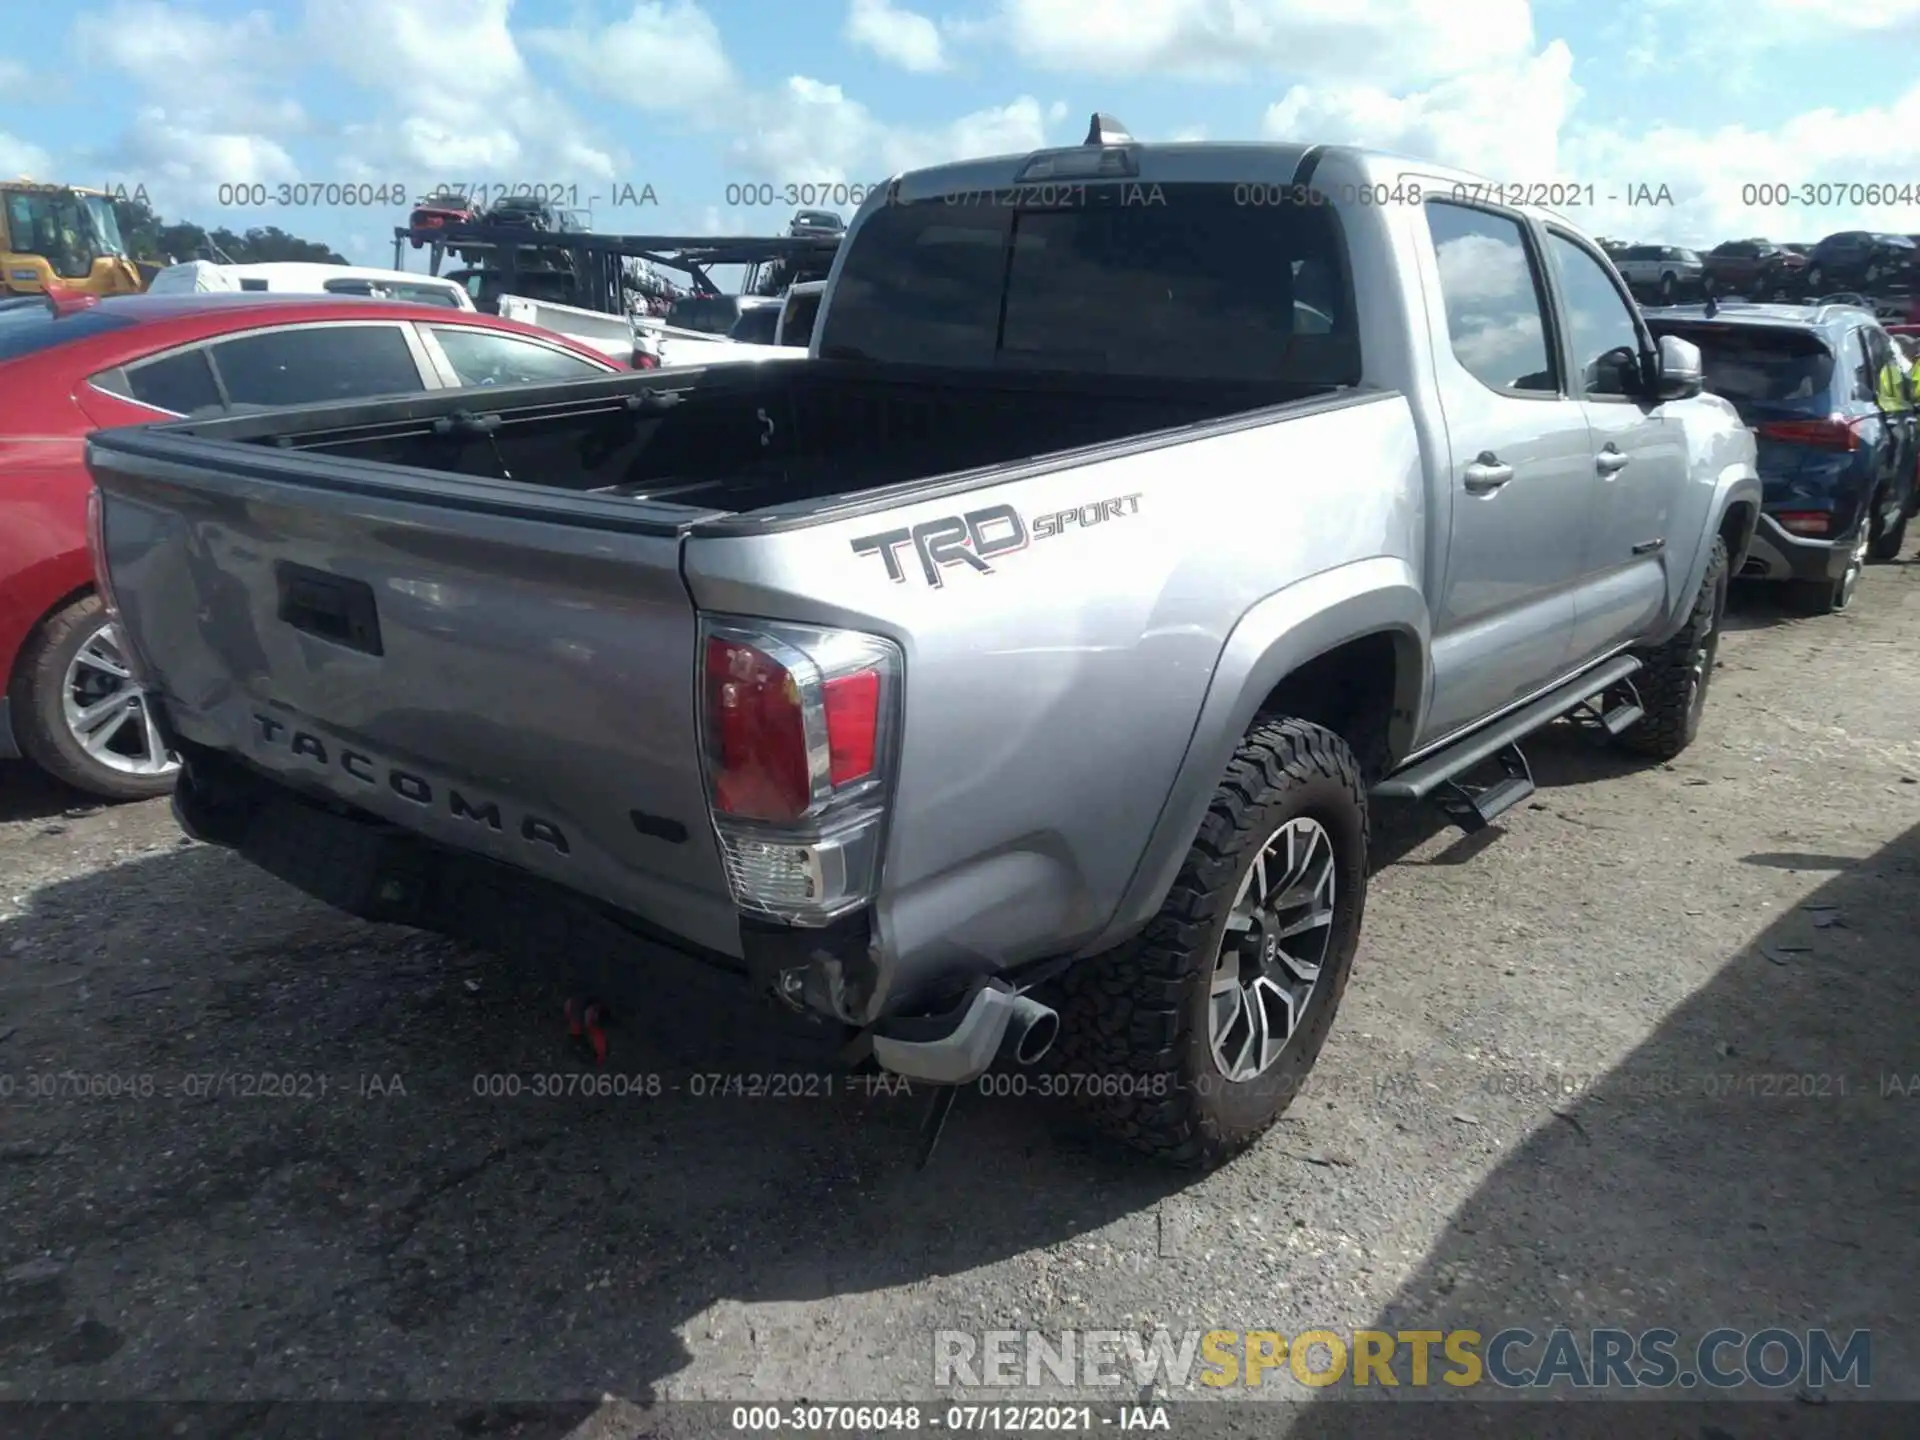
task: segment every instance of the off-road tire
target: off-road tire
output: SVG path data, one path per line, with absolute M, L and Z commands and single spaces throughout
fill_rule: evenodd
M 23 755 L 58 780 L 94 796 L 113 801 L 143 800 L 167 794 L 174 789 L 176 774 L 140 775 L 118 772 L 92 759 L 73 737 L 62 712 L 62 689 L 72 660 L 100 626 L 103 607 L 97 595 L 90 594 L 77 599 L 42 622 L 22 650 L 15 669 L 11 690 L 16 738 Z
M 1897 520 L 1889 527 L 1881 519 L 1882 506 L 1880 497 L 1876 494 L 1871 511 L 1872 532 L 1868 550 L 1868 558 L 1879 563 L 1897 560 L 1904 546 L 1908 523 L 1912 513 L 1912 503 L 1903 503 Z
M 1076 1078 L 1073 1089 L 1095 1126 L 1141 1152 L 1181 1168 L 1212 1168 L 1258 1139 L 1294 1100 L 1324 1043 L 1348 980 L 1364 913 L 1368 866 L 1368 803 L 1359 765 L 1344 740 L 1322 727 L 1291 718 L 1262 723 L 1248 734 L 1230 762 L 1162 909 L 1134 942 L 1072 969 L 1060 982 L 1062 1024 L 1055 1068 Z M 1291 820 L 1309 815 L 1324 828 L 1333 847 L 1336 889 L 1328 947 L 1301 1027 L 1271 1068 L 1247 1082 L 1227 1082 L 1215 1065 L 1209 1043 L 1208 1001 L 1214 962 L 1237 887 L 1263 845 Z
M 1683 752 L 1697 736 L 1710 687 L 1727 596 L 1730 561 L 1724 538 L 1716 537 L 1703 581 L 1685 626 L 1661 647 L 1641 654 L 1643 669 L 1633 677 L 1645 715 L 1618 737 L 1617 743 L 1629 751 L 1654 758 L 1671 759 Z M 1694 682 L 1703 644 L 1705 662 L 1696 688 Z

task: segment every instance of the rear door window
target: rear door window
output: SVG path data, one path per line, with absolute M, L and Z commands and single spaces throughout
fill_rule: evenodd
M 232 406 L 274 407 L 419 392 L 426 388 L 411 348 L 398 325 L 333 324 L 290 328 L 240 336 L 212 346 L 213 358 Z
M 1491 390 L 1558 394 L 1557 368 L 1549 348 L 1542 278 L 1532 256 L 1522 224 L 1511 217 L 1448 202 L 1429 202 L 1426 209 L 1452 348 L 1460 364 Z

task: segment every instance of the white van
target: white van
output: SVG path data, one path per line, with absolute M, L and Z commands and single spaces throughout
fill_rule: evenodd
M 305 262 L 273 262 L 227 265 L 192 260 L 160 270 L 149 284 L 148 294 L 232 291 L 264 291 L 282 293 L 358 295 L 473 311 L 476 307 L 465 288 L 451 280 L 423 274 L 366 267 Z

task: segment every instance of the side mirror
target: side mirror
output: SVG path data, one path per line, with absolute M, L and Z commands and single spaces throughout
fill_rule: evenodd
M 1660 337 L 1658 343 L 1658 373 L 1655 386 L 1655 398 L 1661 401 L 1691 398 L 1703 392 L 1703 357 L 1698 346 L 1689 341 L 1669 335 Z

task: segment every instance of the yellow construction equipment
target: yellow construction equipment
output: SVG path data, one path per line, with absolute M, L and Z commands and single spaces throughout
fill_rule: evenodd
M 24 178 L 0 183 L 0 296 L 44 294 L 50 286 L 67 292 L 102 296 L 143 291 L 156 266 L 138 264 L 129 257 L 108 191 L 39 182 Z

